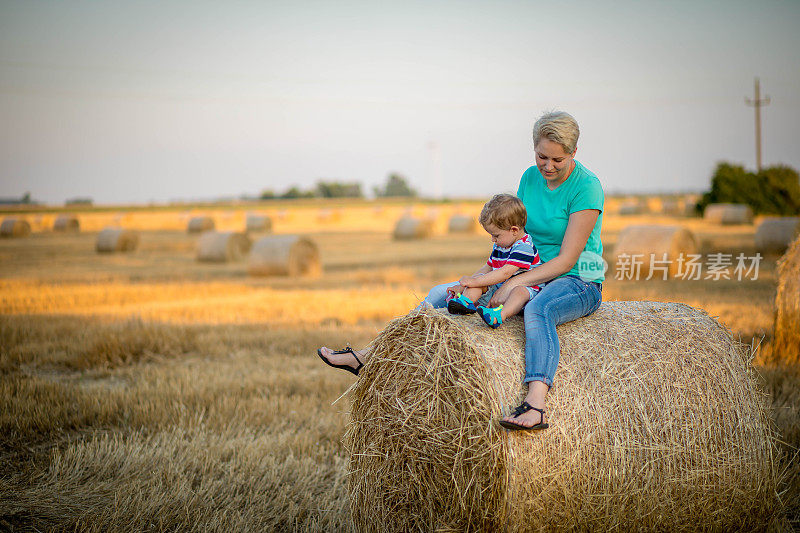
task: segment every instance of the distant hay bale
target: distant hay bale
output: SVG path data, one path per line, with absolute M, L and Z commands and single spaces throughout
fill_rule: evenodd
M 251 232 L 268 232 L 272 231 L 272 219 L 266 215 L 254 213 L 248 213 L 246 217 L 246 231 Z
M 786 250 L 797 235 L 800 228 L 800 217 L 769 217 L 762 220 L 756 228 L 755 237 L 755 246 L 757 251 L 768 253 L 782 253 Z
M 547 398 L 548 429 L 537 433 L 505 431 L 495 422 L 524 398 L 524 333 L 521 319 L 514 317 L 496 331 L 486 327 L 477 315 L 458 316 L 427 308 L 392 321 L 371 344 L 371 355 L 350 391 L 351 419 L 343 440 L 350 457 L 348 485 L 351 515 L 357 531 L 440 531 L 647 530 L 651 531 L 764 530 L 780 510 L 774 432 L 747 353 L 725 328 L 705 313 L 682 304 L 653 302 L 608 302 L 592 315 L 558 327 L 562 353 L 555 384 Z
M 139 233 L 132 230 L 114 227 L 106 227 L 98 234 L 96 242 L 96 251 L 100 253 L 125 252 L 133 251 L 138 247 L 139 241 Z
M 53 231 L 58 232 L 80 232 L 80 223 L 76 215 L 61 214 L 56 217 L 53 226 Z
M 251 247 L 251 242 L 245 233 L 207 231 L 202 234 L 199 239 L 197 245 L 197 260 L 205 262 L 229 262 L 242 260 L 247 254 Z
M 6 217 L 0 225 L 0 237 L 13 238 L 25 237 L 31 234 L 31 227 L 28 221 L 21 218 L 13 217 Z
M 477 231 L 478 227 L 478 220 L 473 216 L 456 214 L 449 219 L 448 226 L 448 233 L 473 233 Z
M 404 216 L 399 219 L 396 224 L 394 229 L 393 236 L 395 240 L 401 240 L 424 239 L 433 236 L 433 220 L 426 218 L 417 218 L 409 216 Z
M 747 204 L 718 203 L 720 204 L 710 204 L 706 207 L 703 219 L 709 222 L 724 225 L 743 224 L 748 224 L 752 223 L 753 216 L 752 209 Z
M 248 257 L 248 274 L 258 276 L 282 275 L 295 276 L 316 276 L 321 274 L 322 268 L 319 251 L 315 243 L 306 238 L 294 235 L 278 235 L 261 238 L 253 244 Z
M 187 227 L 188 233 L 201 233 L 206 231 L 210 231 L 215 229 L 215 223 L 213 218 L 209 216 L 195 216 L 190 219 Z
M 800 236 L 798 236 L 778 262 L 777 276 L 778 280 L 778 285 L 775 302 L 774 331 L 773 357 L 778 361 L 791 364 L 800 365 Z
M 640 279 L 646 279 L 651 270 L 651 265 L 657 268 L 667 268 L 667 277 L 674 277 L 678 272 L 680 265 L 678 259 L 680 255 L 697 254 L 699 249 L 698 244 L 694 236 L 688 229 L 677 226 L 636 225 L 627 227 L 620 232 L 614 251 L 614 255 L 619 266 L 620 256 L 629 255 L 629 265 L 639 264 Z M 653 279 L 663 279 L 663 270 L 653 272 Z M 666 252 L 666 264 L 664 256 Z
M 618 214 L 623 215 L 630 215 L 641 214 L 645 212 L 645 210 L 640 202 L 636 201 L 626 201 L 620 205 L 618 210 Z
M 667 215 L 677 215 L 681 214 L 678 202 L 674 199 L 662 199 L 660 205 L 660 213 Z

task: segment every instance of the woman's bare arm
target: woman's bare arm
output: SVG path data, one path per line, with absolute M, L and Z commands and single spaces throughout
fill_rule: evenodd
M 490 306 L 495 307 L 505 300 L 512 289 L 518 286 L 530 286 L 540 284 L 551 280 L 571 270 L 577 261 L 585 247 L 589 237 L 600 214 L 600 210 L 591 209 L 574 212 L 570 215 L 560 251 L 558 256 L 547 262 L 526 272 L 517 275 L 510 279 L 497 290 L 489 302 Z

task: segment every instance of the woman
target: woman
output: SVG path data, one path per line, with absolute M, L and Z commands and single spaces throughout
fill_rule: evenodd
M 596 176 L 575 159 L 579 130 L 576 120 L 566 112 L 551 112 L 539 118 L 532 129 L 536 163 L 523 174 L 517 194 L 525 206 L 528 214 L 526 230 L 537 247 L 544 264 L 511 278 L 495 292 L 488 304 L 493 307 L 500 304 L 516 286 L 547 285 L 524 307 L 526 371 L 524 381 L 529 384 L 525 400 L 499 423 L 506 428 L 516 430 L 544 429 L 548 427 L 545 417 L 545 398 L 552 385 L 559 359 L 559 343 L 556 331 L 558 325 L 593 313 L 600 306 L 603 272 L 593 268 L 589 281 L 580 276 L 578 261 L 582 254 L 596 260 L 603 256 L 600 235 L 604 197 L 601 185 Z M 328 364 L 357 374 L 368 353 L 349 350 L 335 351 L 322 347 L 317 353 Z M 445 307 L 449 283 L 433 287 L 423 302 L 436 307 Z

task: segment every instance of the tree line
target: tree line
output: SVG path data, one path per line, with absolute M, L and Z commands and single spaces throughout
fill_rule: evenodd
M 292 186 L 280 193 L 276 193 L 273 189 L 266 189 L 261 192 L 260 199 L 264 200 L 271 199 L 325 198 L 363 198 L 364 194 L 360 182 L 348 182 L 319 180 L 312 188 L 302 189 L 296 186 Z M 419 194 L 411 187 L 405 177 L 397 173 L 393 173 L 388 176 L 385 185 L 373 187 L 373 192 L 376 197 L 415 197 Z

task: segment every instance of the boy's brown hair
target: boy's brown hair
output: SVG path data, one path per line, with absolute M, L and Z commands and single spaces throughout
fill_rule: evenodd
M 487 224 L 491 224 L 502 230 L 508 230 L 513 226 L 517 226 L 523 230 L 527 221 L 527 214 L 526 209 L 522 202 L 515 196 L 508 194 L 497 194 L 490 199 L 483 207 L 479 219 L 480 224 L 485 227 Z

